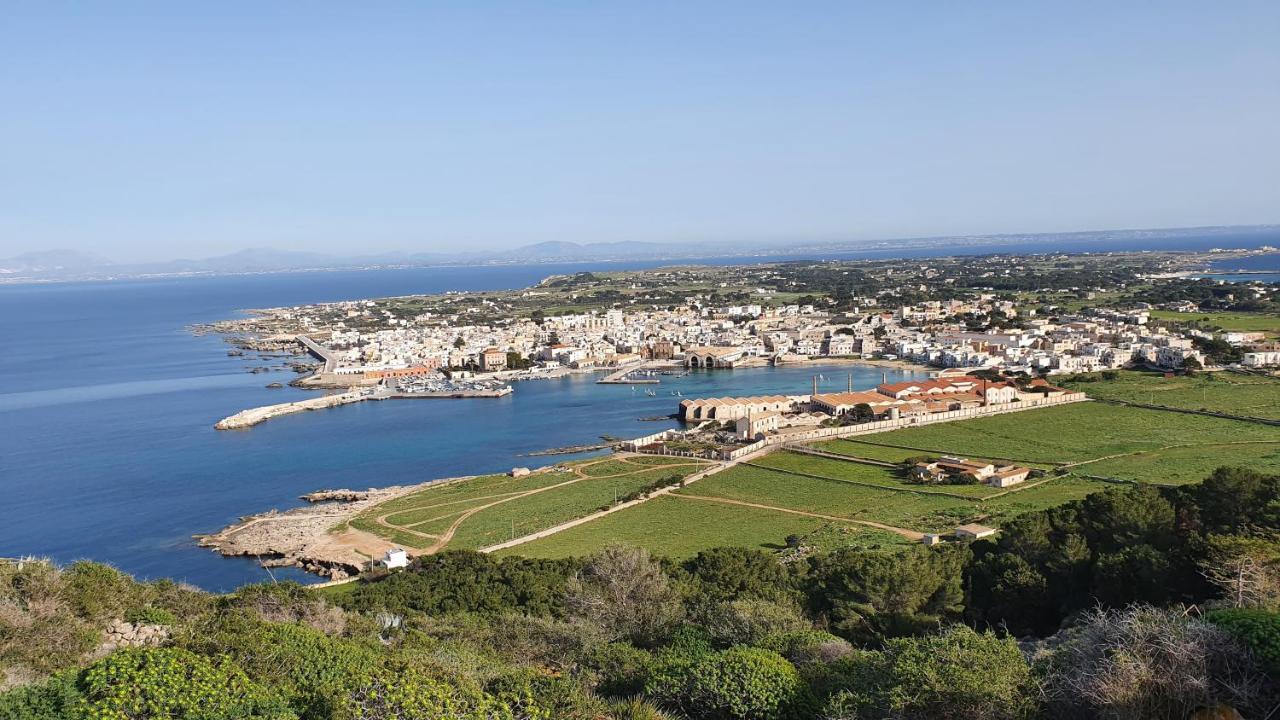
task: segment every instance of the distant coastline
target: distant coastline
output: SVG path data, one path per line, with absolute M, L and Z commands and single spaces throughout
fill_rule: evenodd
M 412 254 L 400 253 L 348 258 L 307 253 L 250 250 L 202 260 L 179 260 L 149 263 L 115 263 L 69 251 L 48 251 L 0 259 L 0 285 L 35 284 L 62 282 L 105 282 L 351 271 L 563 265 L 706 264 L 744 264 L 752 261 L 771 262 L 938 257 L 952 255 L 1138 252 L 1205 252 L 1229 247 L 1234 252 L 1251 253 L 1280 243 L 1280 225 L 1207 227 L 925 237 L 853 242 L 804 242 L 788 245 L 752 242 L 664 243 L 542 243 L 489 254 Z

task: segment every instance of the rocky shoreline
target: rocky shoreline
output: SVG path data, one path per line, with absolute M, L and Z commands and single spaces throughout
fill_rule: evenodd
M 359 490 L 343 489 L 318 490 L 300 497 L 312 504 L 284 511 L 274 510 L 241 518 L 239 522 L 213 533 L 194 536 L 199 546 L 212 549 L 227 557 L 249 557 L 257 559 L 263 567 L 296 567 L 332 580 L 344 579 L 358 574 L 367 568 L 370 561 L 396 545 L 378 536 L 346 526 L 347 521 L 373 506 L 429 486 L 465 479 L 461 477 L 430 481 L 414 485 Z

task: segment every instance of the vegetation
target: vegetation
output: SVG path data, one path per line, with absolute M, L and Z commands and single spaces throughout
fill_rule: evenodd
M 1074 376 L 1062 383 L 1071 389 L 1083 391 L 1095 398 L 1196 410 L 1207 410 L 1234 415 L 1270 418 L 1280 418 L 1280 379 L 1261 376 L 1220 372 L 1166 377 L 1162 374 L 1136 371 L 1114 371 L 1112 379 L 1104 380 L 1097 374 Z
M 681 560 L 656 558 L 638 547 L 608 546 L 582 560 L 539 560 L 451 551 L 417 559 L 407 570 L 371 574 L 347 591 L 322 594 L 292 584 L 250 586 L 223 598 L 165 583 L 140 583 L 105 566 L 82 563 L 60 570 L 40 562 L 0 566 L 0 659 L 9 691 L 0 694 L 0 717 L 25 720 L 286 718 L 308 720 L 375 718 L 726 718 L 943 718 L 1182 718 L 1203 707 L 1230 707 L 1247 717 L 1264 716 L 1280 698 L 1274 674 L 1280 645 L 1280 573 L 1273 536 L 1280 528 L 1280 476 L 1223 468 L 1198 485 L 1114 487 L 1062 506 L 1025 512 L 993 540 L 886 549 L 846 548 L 800 552 L 789 542 L 772 551 L 739 547 L 704 550 Z M 126 620 L 163 628 L 157 639 L 104 645 L 106 626 Z M 717 507 L 711 503 L 673 497 L 652 500 L 678 507 Z

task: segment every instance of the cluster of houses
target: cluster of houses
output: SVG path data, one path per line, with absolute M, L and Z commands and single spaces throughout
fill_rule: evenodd
M 1024 482 L 1032 472 L 1031 468 L 1012 465 L 998 466 L 985 461 L 946 456 L 934 460 L 917 462 L 909 469 L 908 474 L 914 481 L 926 484 L 986 484 L 996 488 L 1006 488 Z
M 375 379 L 399 372 L 414 374 L 445 367 L 491 372 L 508 369 L 510 356 L 544 369 L 615 367 L 645 360 L 670 360 L 694 368 L 721 368 L 822 357 L 899 359 L 940 368 L 989 368 L 1038 375 L 1097 371 L 1137 364 L 1172 369 L 1205 359 L 1196 348 L 1196 336 L 1215 337 L 1215 333 L 1176 330 L 1152 321 L 1149 307 L 1071 312 L 1058 308 L 1051 317 L 990 293 L 977 293 L 967 299 L 925 301 L 888 310 L 861 311 L 861 307 L 877 305 L 877 297 L 853 298 L 854 307 L 837 313 L 818 305 L 714 304 L 704 295 L 691 295 L 675 306 L 605 310 L 534 318 L 510 316 L 478 323 L 477 318 L 500 316 L 505 309 L 495 304 L 487 315 L 477 315 L 472 305 L 451 315 L 426 313 L 414 318 L 397 317 L 377 300 L 281 310 L 295 328 L 321 340 L 337 355 L 337 373 Z M 1257 367 L 1280 366 L 1280 344 L 1250 333 L 1219 333 L 1220 338 L 1244 349 L 1244 365 Z

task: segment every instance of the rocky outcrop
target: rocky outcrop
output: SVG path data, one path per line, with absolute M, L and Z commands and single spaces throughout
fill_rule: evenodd
M 379 491 L 372 489 L 361 491 L 345 489 L 325 489 L 301 495 L 300 499 L 311 503 L 328 502 L 354 502 L 368 499 L 371 494 Z
M 120 648 L 161 645 L 170 638 L 170 632 L 168 628 L 162 625 L 142 623 L 133 623 L 122 620 L 115 620 L 107 627 L 104 640 L 97 650 L 99 655 L 104 656 Z
M 370 533 L 351 528 L 347 522 L 366 510 L 386 501 L 435 484 L 461 479 L 461 477 L 409 486 L 399 486 L 361 491 L 342 489 L 317 491 L 302 497 L 315 504 L 282 512 L 275 510 L 241 518 L 240 522 L 211 534 L 194 536 L 200 546 L 211 548 L 226 556 L 253 557 L 264 567 L 298 567 L 330 579 L 342 579 L 362 572 L 371 557 L 377 557 L 393 547 L 402 546 Z

